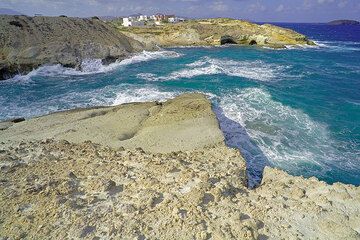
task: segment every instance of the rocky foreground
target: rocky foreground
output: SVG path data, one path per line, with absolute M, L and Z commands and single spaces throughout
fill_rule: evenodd
M 0 239 L 197 239 L 360 239 L 360 188 L 342 184 L 329 185 L 314 178 L 293 177 L 280 170 L 265 168 L 262 185 L 252 191 L 246 187 L 246 164 L 239 151 L 226 147 L 210 102 L 202 94 L 186 94 L 164 103 L 139 103 L 103 108 L 76 110 L 54 114 L 17 123 L 9 122 L 1 124 L 0 139 Z
M 128 36 L 137 40 L 149 46 L 157 45 L 163 47 L 186 46 L 217 46 L 227 44 L 250 45 L 266 46 L 273 48 L 284 48 L 288 45 L 315 45 L 315 43 L 309 40 L 307 37 L 292 30 L 279 27 L 269 24 L 265 24 L 261 25 L 241 20 L 220 18 L 214 19 L 191 20 L 181 23 L 150 27 L 135 27 L 125 28 L 118 25 L 116 21 L 113 24 L 118 27 L 120 31 Z
M 105 64 L 113 62 L 118 59 L 123 59 L 127 57 L 132 53 L 143 50 L 144 46 L 136 40 L 129 38 L 122 34 L 112 27 L 98 19 L 85 19 L 65 17 L 39 17 L 17 16 L 0 15 L 0 80 L 8 79 L 17 74 L 24 74 L 44 64 L 60 64 L 64 66 L 80 69 L 82 61 L 86 59 L 101 59 Z

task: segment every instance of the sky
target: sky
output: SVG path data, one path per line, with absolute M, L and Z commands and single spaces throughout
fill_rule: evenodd
M 52 16 L 64 15 L 71 16 L 87 17 L 92 16 L 123 16 L 140 13 L 148 15 L 158 13 L 171 14 L 175 14 L 179 16 L 194 18 L 227 17 L 262 22 L 326 22 L 337 19 L 347 19 L 360 20 L 360 0 L 151 0 L 153 1 L 145 0 L 0 0 L 0 8 L 8 8 L 29 15 L 40 14 Z

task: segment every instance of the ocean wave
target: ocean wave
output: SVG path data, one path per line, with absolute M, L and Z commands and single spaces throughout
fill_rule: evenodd
M 30 106 L 26 98 L 19 96 L 13 96 L 13 101 L 11 103 L 0 97 L 0 102 L 4 103 L 2 107 L 2 113 L 0 117 L 0 120 L 3 120 L 20 117 L 31 118 L 31 117 L 40 116 L 54 112 L 67 110 L 71 109 L 82 108 L 97 106 L 110 106 L 133 102 L 162 101 L 172 98 L 180 94 L 180 92 L 174 91 L 165 91 L 153 86 L 146 86 L 140 87 L 128 84 L 121 84 L 117 86 L 106 86 L 102 88 L 82 91 L 71 91 L 61 94 L 56 94 L 39 99 L 35 102 L 33 102 Z
M 336 148 L 339 144 L 332 139 L 326 125 L 317 122 L 312 119 L 305 113 L 299 110 L 295 109 L 273 100 L 270 94 L 265 90 L 258 88 L 247 88 L 249 89 L 240 90 L 226 94 L 220 100 L 219 105 L 225 115 L 230 121 L 224 118 L 220 119 L 220 125 L 226 137 L 227 144 L 233 147 L 240 148 L 246 159 L 248 164 L 249 170 L 256 174 L 260 174 L 266 162 L 296 174 L 302 174 L 306 173 L 307 176 L 326 176 L 331 171 L 335 169 L 341 169 L 345 171 L 359 168 L 353 161 L 354 157 L 353 153 L 344 153 Z M 359 159 L 354 162 L 360 161 Z
M 288 66 L 283 66 L 275 64 L 266 63 L 262 61 L 258 60 L 254 61 L 238 61 L 223 59 L 219 59 L 207 57 L 203 57 L 202 59 L 186 65 L 187 68 L 183 69 L 173 72 L 166 76 L 157 76 L 156 74 L 148 73 L 141 73 L 136 76 L 145 80 L 152 81 L 164 81 L 175 80 L 183 78 L 192 78 L 197 76 L 222 74 L 230 76 L 240 77 L 254 80 L 263 81 L 269 81 L 280 80 L 279 76 L 283 76 L 286 69 L 291 68 Z
M 357 42 L 352 42 L 332 41 L 314 41 L 315 45 L 314 46 L 310 45 L 286 45 L 286 49 L 291 50 L 322 50 L 336 52 L 360 51 L 359 43 Z
M 295 49 L 306 49 L 304 50 L 309 49 L 320 49 L 322 46 L 317 43 L 314 43 L 317 45 L 298 44 L 294 45 L 285 45 L 286 49 L 292 50 Z
M 129 85 L 129 87 L 125 89 L 123 88 L 117 92 L 116 97 L 111 105 L 117 105 L 126 103 L 137 102 L 147 102 L 156 101 L 163 102 L 184 93 L 187 93 L 187 91 L 168 91 L 160 89 L 156 87 L 150 86 L 139 88 L 135 88 Z M 204 94 L 210 99 L 214 99 L 217 98 L 217 95 L 208 92 L 198 91 L 196 92 Z M 193 90 L 189 92 L 194 92 Z
M 339 52 L 358 51 L 360 51 L 360 48 L 357 43 L 353 42 L 349 42 L 331 41 L 316 41 L 315 43 L 320 47 L 324 49 L 326 49 L 330 51 Z
M 181 93 L 174 91 L 173 92 L 167 91 L 162 91 L 157 88 L 153 87 L 144 87 L 142 88 L 129 88 L 125 90 L 119 91 L 116 95 L 116 97 L 113 102 L 112 105 L 117 105 L 125 103 L 136 102 L 161 101 L 165 101 L 167 99 L 173 98 Z
M 167 58 L 176 58 L 182 56 L 182 54 L 172 51 L 162 50 L 164 51 L 158 51 L 152 52 L 144 51 L 141 53 L 136 54 L 126 59 L 112 63 L 108 65 L 103 65 L 101 59 L 84 59 L 81 65 L 82 71 L 71 68 L 64 67 L 60 64 L 52 65 L 45 65 L 38 68 L 25 75 L 17 75 L 11 80 L 16 81 L 31 81 L 31 78 L 35 76 L 45 76 L 56 77 L 89 75 L 94 74 L 103 73 L 113 71 L 121 67 L 137 63 L 149 61 L 158 59 Z

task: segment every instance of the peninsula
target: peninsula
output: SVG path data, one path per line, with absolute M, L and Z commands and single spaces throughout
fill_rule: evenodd
M 124 27 L 116 22 L 112 22 L 122 33 L 143 43 L 148 46 L 157 45 L 161 47 L 192 46 L 217 46 L 226 44 L 253 45 L 264 46 L 274 48 L 284 48 L 288 45 L 316 45 L 305 36 L 294 31 L 269 24 L 260 25 L 246 21 L 224 18 L 211 19 L 191 20 L 174 24 L 166 24 L 158 26 L 136 27 Z
M 78 238 L 91 239 L 303 239 L 360 239 L 360 188 L 339 183 L 329 185 L 314 178 L 293 177 L 278 169 L 265 168 L 262 183 L 257 189 L 247 189 L 246 163 L 239 150 L 228 148 L 209 100 L 203 94 L 193 93 L 181 95 L 165 102 L 132 103 L 117 106 L 80 109 L 56 113 L 23 121 L 1 122 L 0 140 L 0 219 L 0 237 L 7 239 L 41 239 L 45 238 L 58 239 Z

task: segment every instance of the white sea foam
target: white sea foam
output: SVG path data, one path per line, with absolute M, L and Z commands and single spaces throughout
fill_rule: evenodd
M 222 74 L 230 76 L 241 77 L 261 81 L 273 81 L 278 79 L 285 74 L 285 70 L 289 68 L 288 66 L 283 66 L 274 64 L 266 63 L 262 61 L 258 60 L 254 61 L 237 61 L 224 59 L 220 59 L 205 57 L 201 59 L 192 63 L 186 65 L 186 68 L 173 72 L 166 76 L 156 76 L 155 74 L 147 73 L 142 73 L 137 75 L 137 77 L 150 81 L 162 81 L 175 80 L 183 78 L 192 78 L 197 76 L 208 75 L 213 75 Z
M 332 41 L 315 41 L 313 42 L 317 45 L 286 45 L 286 49 L 293 50 L 295 49 L 300 50 L 309 50 L 313 49 L 329 51 L 338 52 L 358 51 L 360 51 L 360 47 L 354 47 L 354 45 L 358 46 L 358 42 L 352 42 Z
M 3 106 L 3 111 L 6 111 L 6 118 L 24 117 L 28 118 L 30 117 L 39 116 L 53 112 L 71 109 L 98 106 L 107 106 L 133 102 L 162 101 L 172 98 L 180 94 L 180 92 L 172 91 L 162 91 L 162 90 L 152 86 L 146 86 L 140 87 L 128 84 L 121 84 L 117 86 L 106 86 L 102 88 L 85 91 L 69 91 L 63 94 L 55 94 L 32 103 L 30 107 L 29 106 L 26 98 L 19 96 L 13 96 L 17 100 Z M 1 102 L 5 101 L 3 98 Z
M 121 67 L 137 63 L 153 60 L 165 58 L 176 58 L 182 56 L 181 54 L 174 51 L 168 51 L 165 50 L 153 52 L 143 51 L 142 53 L 136 54 L 129 58 L 125 59 L 121 61 L 117 61 L 108 65 L 103 65 L 101 59 L 84 59 L 81 65 L 82 70 L 80 71 L 72 68 L 68 68 L 64 67 L 59 64 L 55 65 L 48 65 L 42 66 L 36 69 L 25 75 L 19 75 L 15 76 L 12 80 L 19 81 L 29 81 L 32 77 L 37 76 L 72 76 L 87 75 L 106 72 L 113 71 Z
M 336 149 L 339 144 L 332 139 L 326 125 L 317 122 L 312 119 L 305 113 L 299 110 L 295 109 L 273 100 L 270 94 L 265 90 L 258 88 L 247 88 L 249 89 L 240 90 L 226 94 L 222 97 L 219 104 L 224 114 L 218 113 L 221 127 L 226 136 L 227 142 L 230 146 L 237 147 L 241 149 L 247 160 L 251 171 L 259 173 L 267 161 L 276 166 L 294 172 L 302 173 L 306 172 L 310 175 L 325 176 L 328 171 L 335 168 L 347 170 L 357 168 L 350 160 L 354 158 L 351 153 L 347 154 Z
M 179 92 L 176 92 L 162 91 L 157 88 L 153 87 L 146 87 L 142 88 L 129 88 L 122 90 L 118 92 L 116 97 L 112 104 L 113 105 L 117 105 L 125 103 L 136 102 L 158 101 L 164 101 L 164 100 L 172 98 L 179 94 Z
M 135 88 L 129 84 L 126 88 L 123 87 L 117 90 L 116 97 L 113 101 L 111 105 L 117 105 L 125 103 L 138 102 L 158 101 L 162 102 L 175 97 L 181 94 L 187 92 L 181 91 L 170 91 L 162 90 L 156 87 L 152 86 L 147 86 L 140 88 Z M 217 97 L 216 95 L 212 93 L 197 91 L 206 95 L 209 99 L 213 99 Z

